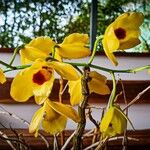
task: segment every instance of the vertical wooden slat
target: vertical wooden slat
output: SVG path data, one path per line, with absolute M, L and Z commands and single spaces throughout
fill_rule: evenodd
M 96 0 L 92 0 L 91 4 L 91 8 L 90 21 L 90 49 L 92 50 L 94 46 L 94 41 L 96 40 L 97 28 L 97 5 L 98 1 Z

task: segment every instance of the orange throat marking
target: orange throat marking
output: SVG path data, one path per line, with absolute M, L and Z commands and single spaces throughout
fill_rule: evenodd
M 47 81 L 50 80 L 50 79 L 52 75 L 52 69 L 47 67 L 42 67 L 42 69 L 37 72 L 33 75 L 32 81 L 37 84 L 40 85 L 41 85 Z

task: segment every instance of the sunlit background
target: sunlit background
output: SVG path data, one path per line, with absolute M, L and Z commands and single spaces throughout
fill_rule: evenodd
M 33 38 L 39 36 L 50 36 L 54 40 L 58 42 L 62 42 L 63 38 L 69 34 L 74 32 L 85 33 L 89 34 L 90 30 L 90 20 L 91 0 L 37 0 L 1 0 L 0 3 L 0 47 L 15 48 L 23 43 L 27 43 Z M 98 0 L 97 28 L 97 35 L 103 34 L 107 26 L 120 14 L 127 11 L 139 11 L 144 13 L 145 17 L 145 21 L 141 28 L 142 35 L 140 38 L 143 43 L 133 49 L 128 50 L 126 51 L 143 52 L 150 52 L 150 34 L 148 34 L 150 30 L 150 0 Z M 98 50 L 102 50 L 101 46 Z

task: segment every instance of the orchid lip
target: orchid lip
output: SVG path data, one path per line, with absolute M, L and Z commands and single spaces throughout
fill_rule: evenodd
M 114 31 L 116 36 L 117 36 L 118 39 L 124 39 L 126 36 L 126 31 L 122 28 L 116 28 L 118 29 L 114 29 L 116 30 Z
M 37 84 L 40 85 L 44 84 L 46 81 L 50 80 L 52 72 L 52 69 L 46 66 L 43 66 L 41 70 L 40 70 L 36 73 L 33 75 L 32 81 Z

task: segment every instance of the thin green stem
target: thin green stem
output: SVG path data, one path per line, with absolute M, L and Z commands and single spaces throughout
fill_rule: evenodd
M 103 37 L 103 35 L 100 35 L 96 40 L 94 44 L 94 48 L 92 52 L 92 54 L 88 63 L 90 65 L 92 62 L 95 56 L 96 50 L 97 52 L 97 47 L 98 43 Z
M 53 47 L 52 54 L 52 58 L 54 59 L 55 58 L 56 48 L 60 48 L 58 47 L 60 46 L 56 45 Z
M 109 104 L 108 102 L 109 106 L 108 107 L 114 106 L 113 105 L 116 95 L 116 81 L 115 76 L 113 72 L 112 72 L 110 73 L 112 77 L 113 85 L 112 93 L 111 94 Z
M 1 64 L 7 67 L 8 68 L 10 68 L 14 70 L 17 68 L 14 66 L 12 66 L 0 60 L 0 64 Z
M 142 67 L 131 69 L 122 70 L 118 70 L 106 68 L 100 66 L 94 65 L 90 64 L 92 65 L 89 65 L 90 67 L 100 70 L 107 72 L 121 73 L 135 73 L 143 70 L 150 69 L 150 65 L 147 65 Z
M 120 73 L 135 73 L 143 70 L 150 69 L 150 65 L 148 65 L 141 67 L 132 69 L 120 70 L 111 69 L 99 66 L 91 64 L 81 63 L 77 63 L 67 62 L 65 62 L 74 66 L 88 66 L 92 68 L 93 68 L 107 72 L 111 73 L 109 72 Z
M 78 66 L 81 67 L 79 66 L 85 67 L 89 65 L 85 63 L 79 63 L 69 62 L 65 62 L 63 63 L 67 63 L 73 66 Z
M 15 70 L 19 70 L 24 69 L 31 66 L 32 65 L 23 65 L 19 66 L 16 66 L 12 68 L 4 70 L 3 72 L 5 73 L 8 72 Z
M 142 66 L 144 67 L 137 68 L 130 70 L 131 73 L 135 73 L 143 70 L 150 69 L 150 65 L 146 65 L 148 66 Z
M 20 46 L 15 49 L 11 59 L 9 65 L 12 65 L 14 61 L 19 50 L 25 46 L 23 45 L 21 46 Z

